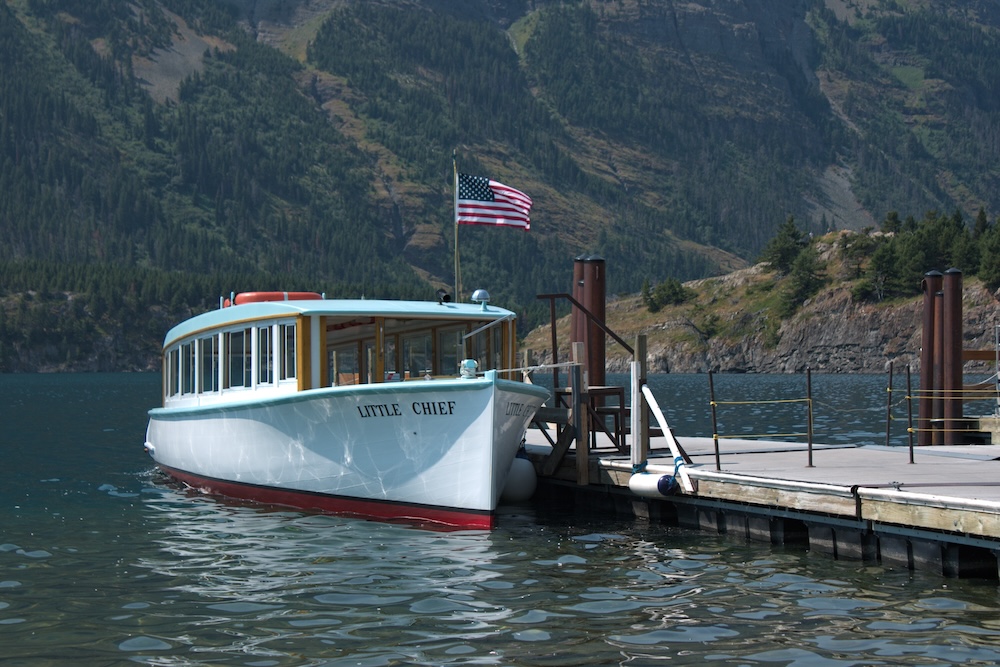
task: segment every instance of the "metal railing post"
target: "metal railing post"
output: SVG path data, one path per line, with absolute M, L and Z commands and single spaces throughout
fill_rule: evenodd
M 714 387 L 713 373 L 710 369 L 708 375 L 710 394 L 710 401 L 714 447 L 716 470 L 721 471 L 721 463 L 719 442 L 717 420 L 717 414 Z
M 886 418 L 886 429 L 885 444 L 888 448 L 890 444 L 890 438 L 892 415 L 891 416 L 892 402 L 893 380 L 893 362 L 890 360 L 888 371 L 887 401 Z
M 559 375 L 558 342 L 556 322 L 556 312 L 554 299 L 550 299 L 550 320 L 552 352 L 553 374 L 553 389 L 559 388 Z
M 811 388 L 811 369 L 807 367 L 806 371 L 807 381 L 807 408 L 808 412 L 807 419 L 807 436 L 808 458 L 808 467 L 814 467 L 813 462 L 813 408 Z
M 912 407 L 911 372 L 910 366 L 908 364 L 906 370 L 907 392 L 908 429 L 909 455 L 909 463 L 914 464 L 913 412 Z
M 583 486 L 589 485 L 589 444 L 588 413 L 589 402 L 583 376 L 583 367 L 581 361 L 583 344 L 578 343 L 573 345 L 574 359 L 571 374 L 571 399 L 573 426 L 575 433 L 575 441 L 577 472 L 577 484 Z

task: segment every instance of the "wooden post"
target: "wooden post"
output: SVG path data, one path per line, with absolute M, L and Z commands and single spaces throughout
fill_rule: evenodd
M 639 361 L 633 360 L 630 364 L 630 391 L 631 401 L 629 430 L 631 434 L 630 460 L 634 470 L 646 460 L 646 456 L 642 446 L 640 420 L 640 400 L 642 383 L 640 379 Z
M 584 288 L 584 265 L 586 258 L 583 254 L 574 259 L 572 288 L 571 293 L 572 297 L 581 305 L 585 305 Z M 585 333 L 587 322 L 586 317 L 574 304 L 571 308 L 570 343 L 581 342 L 585 341 Z M 582 359 L 578 363 L 584 363 Z
M 918 411 L 918 444 L 922 446 L 931 444 L 932 437 L 931 422 L 933 409 L 935 329 L 934 325 L 935 311 L 935 295 L 941 288 L 943 277 L 939 271 L 929 271 L 925 275 L 921 285 L 923 293 L 922 337 L 920 355 L 920 381 Z
M 584 276 L 583 296 L 582 303 L 594 319 L 592 322 L 589 317 L 585 317 L 585 334 L 583 339 L 586 345 L 586 366 L 588 374 L 588 385 L 601 386 L 606 385 L 606 335 L 599 325 L 605 323 L 606 313 L 606 264 L 604 258 L 593 255 L 586 258 L 583 270 Z
M 943 275 L 942 325 L 942 351 L 941 366 L 943 413 L 943 442 L 947 445 L 959 444 L 962 439 L 959 433 L 963 413 L 962 394 L 963 375 L 962 360 L 962 272 L 955 268 L 950 268 Z
M 632 436 L 631 447 L 631 461 L 634 466 L 640 465 L 647 460 L 649 449 L 649 412 L 647 403 L 641 387 L 647 383 L 646 356 L 646 337 L 643 333 L 636 336 L 633 361 L 631 365 L 631 399 L 630 428 Z
M 572 367 L 571 384 L 571 405 L 573 425 L 575 433 L 575 441 L 577 472 L 577 484 L 583 486 L 589 485 L 589 438 L 587 382 L 583 372 L 584 352 L 583 342 L 573 344 L 573 355 L 574 363 Z
M 933 376 L 932 430 L 931 445 L 940 445 L 944 444 L 943 422 L 944 418 L 944 398 L 943 333 L 944 323 L 943 302 L 944 298 L 943 291 L 935 292 L 934 307 L 934 353 Z

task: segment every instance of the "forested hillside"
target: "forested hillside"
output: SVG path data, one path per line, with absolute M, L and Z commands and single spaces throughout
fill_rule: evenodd
M 2 0 L 0 12 L 0 371 L 70 368 L 107 370 L 155 367 L 159 339 L 175 318 L 216 305 L 221 294 L 248 289 L 308 289 L 346 296 L 419 297 L 453 284 L 452 154 L 463 172 L 488 176 L 528 192 L 534 199 L 531 232 L 464 226 L 459 233 L 464 286 L 490 288 L 495 301 L 518 309 L 525 330 L 548 315 L 535 293 L 568 290 L 573 256 L 594 253 L 607 258 L 611 293 L 637 293 L 641 286 L 715 275 L 754 262 L 791 215 L 805 234 L 879 226 L 889 215 L 974 220 L 980 210 L 992 221 L 1000 209 L 1000 7 L 986 0 L 732 2 L 652 0 L 451 0 Z

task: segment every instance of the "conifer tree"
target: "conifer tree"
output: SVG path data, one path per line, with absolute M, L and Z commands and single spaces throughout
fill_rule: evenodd
M 776 235 L 766 246 L 761 256 L 761 261 L 768 263 L 771 268 L 782 274 L 788 274 L 796 258 L 806 245 L 804 233 L 795 225 L 794 217 L 790 215 L 778 230 Z

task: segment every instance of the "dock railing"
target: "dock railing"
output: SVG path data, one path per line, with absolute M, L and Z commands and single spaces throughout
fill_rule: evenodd
M 716 471 L 721 470 L 721 457 L 720 440 L 729 439 L 744 439 L 805 438 L 807 446 L 807 467 L 814 467 L 813 458 L 813 406 L 811 372 L 807 367 L 806 372 L 806 396 L 797 398 L 761 400 L 747 399 L 736 401 L 718 401 L 715 394 L 714 375 L 712 371 L 707 372 L 710 392 L 710 402 Z M 721 435 L 719 431 L 718 420 L 718 408 L 726 406 L 772 404 L 784 404 L 803 403 L 806 407 L 805 419 L 807 429 L 803 432 Z
M 964 385 L 959 389 L 913 389 L 911 369 L 908 364 L 905 368 L 906 387 L 902 389 L 894 388 L 894 367 L 891 361 L 888 368 L 885 445 L 890 446 L 895 409 L 905 403 L 909 454 L 909 463 L 914 463 L 915 435 L 920 444 L 934 445 L 955 444 L 979 444 L 991 440 L 992 429 L 985 428 L 983 422 L 990 419 L 1000 420 L 1000 387 L 996 376 L 972 385 Z M 963 416 L 962 406 L 966 403 L 984 402 L 993 402 L 997 406 L 994 417 L 984 416 Z M 933 407 L 929 413 L 915 419 L 913 407 L 914 400 L 920 405 L 927 403 Z M 951 416 L 945 416 L 945 404 L 957 403 L 959 408 L 947 411 Z M 902 399 L 896 400 L 895 395 L 903 391 Z
M 629 451 L 625 435 L 626 427 L 626 420 L 629 410 L 625 404 L 624 387 L 586 387 L 587 379 L 583 378 L 583 386 L 589 398 L 586 404 L 590 447 L 596 447 L 598 431 L 604 433 L 621 453 Z M 596 326 L 607 336 L 611 338 L 635 359 L 637 355 L 635 349 L 630 345 L 578 300 L 568 293 L 538 294 L 537 299 L 547 300 L 549 304 L 552 353 L 552 384 L 557 403 L 552 407 L 564 407 L 560 402 L 571 392 L 563 390 L 560 375 L 561 368 L 557 330 L 556 300 L 563 299 L 567 301 L 583 315 L 587 324 Z M 580 365 L 585 361 L 583 352 L 574 348 L 573 361 Z M 583 344 L 586 350 L 591 349 L 590 326 L 584 326 L 583 330 L 588 338 Z M 607 399 L 616 400 L 616 405 L 607 405 Z
M 634 358 L 635 350 L 618 335 L 608 327 L 604 321 L 597 317 L 581 303 L 571 295 L 566 293 L 538 294 L 537 299 L 549 300 L 553 372 L 553 387 L 560 387 L 560 382 L 558 365 L 559 361 L 559 348 L 556 324 L 557 320 L 555 303 L 557 299 L 566 299 L 585 316 L 587 322 L 600 328 L 605 334 L 613 339 Z M 589 334 L 589 326 L 583 329 Z
M 541 475 L 550 477 L 560 465 L 571 447 L 575 444 L 577 481 L 579 485 L 589 485 L 589 431 L 590 413 L 588 409 L 590 400 L 583 377 L 582 364 L 575 363 L 568 366 L 570 383 L 561 401 L 555 405 L 539 409 L 533 419 L 535 426 L 539 428 L 551 447 L 550 451 L 541 464 Z M 548 424 L 555 425 L 555 438 L 551 437 L 546 429 Z

